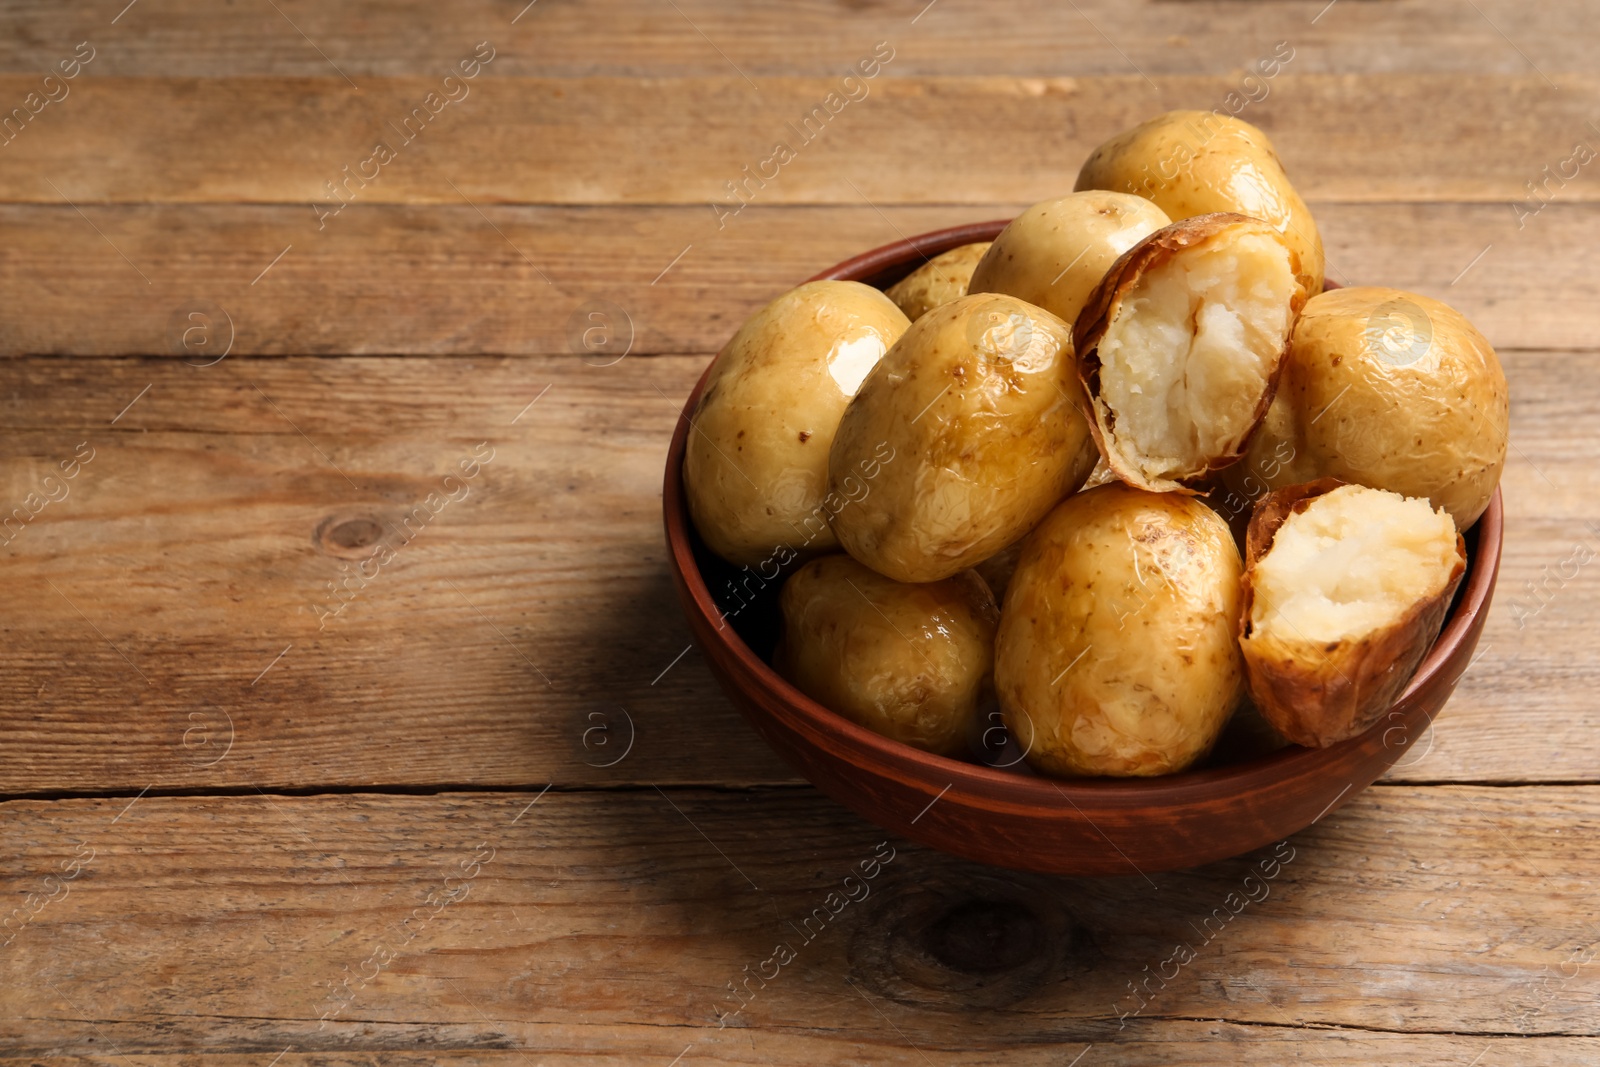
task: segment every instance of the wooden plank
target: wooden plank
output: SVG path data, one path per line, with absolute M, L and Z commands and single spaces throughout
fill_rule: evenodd
M 932 228 L 1013 215 L 1025 205 L 751 207 L 719 231 L 715 214 L 704 205 L 649 208 L 355 205 L 321 232 L 306 206 L 170 205 L 0 208 L 7 239 L 0 254 L 0 354 L 179 354 L 201 363 L 216 349 L 176 349 L 192 310 L 210 307 L 219 329 L 231 318 L 234 354 L 547 353 L 579 351 L 588 311 L 609 307 L 618 324 L 616 347 L 631 332 L 633 354 L 716 351 L 744 318 L 791 285 L 859 251 Z M 1442 298 L 1468 315 L 1498 347 L 1588 349 L 1600 333 L 1600 205 L 1555 203 L 1521 227 L 1507 204 L 1313 204 L 1328 247 L 1331 277 L 1351 283 L 1388 284 Z
M 85 440 L 94 457 L 6 548 L 7 593 L 28 609 L 7 626 L 35 637 L 5 650 L 4 704 L 19 728 L 7 741 L 28 754 L 0 770 L 20 789 L 107 788 L 131 777 L 206 788 L 345 775 L 334 766 L 366 764 L 353 783 L 414 779 L 414 757 L 448 780 L 475 781 L 484 772 L 526 783 L 568 764 L 582 781 L 606 781 L 630 720 L 640 736 L 629 763 L 646 777 L 787 778 L 777 759 L 746 739 L 738 757 L 720 756 L 726 736 L 748 734 L 700 667 L 668 588 L 659 518 L 660 463 L 679 403 L 704 360 L 628 361 L 619 368 L 455 361 L 433 364 L 416 394 L 394 389 L 401 361 L 283 363 L 259 376 L 228 361 L 203 370 L 172 362 L 105 364 L 106 373 L 142 379 L 106 395 L 90 426 L 12 437 L 31 459 L 6 465 L 6 500 L 21 504 Z M 324 385 L 341 380 L 385 399 L 338 412 L 322 406 Z M 212 428 L 186 423 L 183 407 L 210 404 Z M 395 558 L 360 571 L 382 542 Z M 470 482 L 456 468 L 490 454 Z M 429 494 L 456 494 L 430 518 Z M 56 619 L 71 633 L 46 638 Z
M 11 603 L 0 644 L 0 793 L 328 786 L 794 782 L 794 778 L 736 717 L 692 649 L 666 575 L 659 511 L 661 465 L 680 402 L 707 361 L 704 356 L 631 359 L 603 368 L 572 359 L 271 359 L 198 368 L 173 360 L 11 360 L 0 363 L 1 503 L 7 516 L 31 494 L 67 487 L 0 551 L 0 583 Z M 1398 775 L 1421 780 L 1596 780 L 1600 671 L 1591 653 L 1600 564 L 1576 565 L 1575 546 L 1600 544 L 1593 520 L 1600 380 L 1572 370 L 1594 353 L 1506 352 L 1513 397 L 1513 447 L 1503 483 L 1509 512 L 1501 584 L 1477 661 L 1432 734 L 1409 753 Z M 327 588 L 376 547 L 342 549 L 322 531 L 343 523 L 352 543 L 395 525 L 483 441 L 496 450 L 462 501 L 451 503 L 325 626 L 319 613 L 342 603 Z M 84 441 L 95 455 L 71 482 L 43 482 Z M 627 726 L 635 723 L 638 744 L 611 767 Z
M 1227 1023 L 1171 1021 L 1149 1037 L 1126 1038 L 1113 1045 L 1099 1043 L 1080 1061 L 1081 1067 L 1160 1067 L 1279 1067 L 1306 1055 L 1311 1041 L 1316 1063 L 1340 1067 L 1370 1067 L 1374 1064 L 1404 1064 L 1408 1067 L 1462 1067 L 1481 1054 L 1480 1067 L 1514 1063 L 1522 1067 L 1563 1067 L 1592 1061 L 1600 1044 L 1589 1038 L 1542 1037 L 1484 1038 L 1447 1035 L 1393 1035 L 1347 1028 L 1310 1030 L 1282 1025 L 1246 1026 Z M 958 1053 L 859 1036 L 849 1044 L 785 1031 L 774 1044 L 747 1033 L 735 1039 L 694 1043 L 683 1063 L 707 1063 L 769 1067 L 775 1063 L 813 1064 L 827 1061 L 855 1067 L 865 1063 L 923 1067 L 934 1060 L 988 1067 L 1009 1067 L 1016 1064 L 1062 1067 L 1091 1045 L 1070 1040 L 994 1051 L 979 1047 L 980 1027 L 974 1023 L 968 1045 Z M 620 1024 L 608 1026 L 603 1037 L 584 1042 L 568 1036 L 570 1029 L 525 1026 L 526 1048 L 538 1051 L 538 1063 L 606 1067 L 666 1061 L 658 1028 Z M 434 1064 L 528 1064 L 530 1054 L 481 1024 L 477 1029 L 436 1027 L 420 1032 L 430 1051 L 385 1050 L 380 1061 L 386 1067 L 430 1067 Z M 263 1047 L 243 1054 L 207 1052 L 204 1062 L 232 1067 L 257 1067 L 281 1053 L 274 1067 L 373 1067 L 372 1054 L 335 1051 L 302 1052 Z M 0 1049 L 0 1063 L 21 1062 L 31 1067 L 125 1067 L 120 1057 L 87 1053 L 64 1057 L 30 1055 L 16 1061 Z M 169 1067 L 191 1067 L 197 1060 L 185 1053 L 141 1054 L 140 1063 Z M 441 1048 L 439 1043 L 448 1038 L 471 1048 Z
M 1472 1062 L 1580 1062 L 1598 1050 L 1592 880 L 1600 871 L 1600 792 L 1592 788 L 1377 787 L 1290 841 L 1252 856 L 1155 879 L 1066 880 L 981 868 L 893 840 L 807 790 L 339 797 L 128 798 L 5 803 L 0 828 L 14 933 L 0 958 L 6 1001 L 0 1040 L 12 1062 L 53 1055 L 291 1055 L 444 1051 L 572 1062 L 668 1062 L 688 1049 L 703 1062 L 1066 1062 L 1093 1043 L 1090 1063 Z M 751 983 L 742 1009 L 726 986 L 760 970 L 781 942 L 794 956 Z
M 488 202 L 537 203 L 740 204 L 729 181 L 760 204 L 1028 203 L 1070 191 L 1082 160 L 1103 139 L 1168 107 L 1219 107 L 1238 82 L 1228 77 L 1029 79 L 1012 77 L 876 78 L 823 108 L 839 77 L 765 78 L 757 85 L 735 76 L 649 79 L 504 77 L 492 64 L 472 81 L 445 87 L 442 73 L 417 78 L 364 80 L 359 92 L 338 78 L 78 78 L 64 101 L 47 106 L 5 146 L 9 164 L 0 175 L 0 201 L 41 203 L 216 202 L 294 203 L 312 220 L 312 205 Z M 1242 114 L 1270 132 L 1298 188 L 1308 200 L 1471 200 L 1504 205 L 1530 197 L 1526 184 L 1572 157 L 1575 143 L 1600 144 L 1591 116 L 1600 78 L 1573 74 L 1551 83 L 1533 73 L 1462 78 L 1454 74 L 1310 75 L 1283 73 L 1270 96 Z M 1600 200 L 1600 185 L 1575 161 L 1545 196 L 1567 201 Z M 33 74 L 0 76 L 0 100 L 23 100 L 41 79 Z M 779 141 L 794 151 L 793 160 L 772 162 Z
M 1581 0 L 1522 5 L 1500 0 L 1464 5 L 1445 0 L 1327 5 L 1326 0 L 1246 4 L 1233 0 L 1077 0 L 1077 11 L 1043 0 L 1024 0 L 1002 6 L 915 2 L 891 5 L 739 3 L 734 0 L 678 0 L 677 11 L 646 0 L 530 5 L 524 0 L 465 0 L 446 9 L 417 0 L 322 5 L 304 0 L 282 0 L 276 6 L 174 0 L 135 7 L 110 25 L 116 12 L 11 1 L 0 7 L 10 32 L 0 44 L 0 70 L 27 74 L 48 67 L 82 38 L 103 44 L 96 71 L 128 76 L 334 75 L 334 65 L 356 79 L 443 70 L 479 39 L 493 39 L 508 70 L 524 75 L 726 75 L 736 67 L 754 77 L 841 70 L 881 38 L 900 48 L 904 72 L 922 75 L 1007 71 L 1037 75 L 1241 73 L 1285 39 L 1296 49 L 1291 69 L 1369 74 L 1398 70 L 1509 73 L 1587 71 L 1600 40 Z

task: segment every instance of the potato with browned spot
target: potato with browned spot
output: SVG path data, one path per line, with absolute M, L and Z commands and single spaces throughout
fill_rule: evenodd
M 990 247 L 991 242 L 976 242 L 951 249 L 932 258 L 886 290 L 886 294 L 913 322 L 933 308 L 965 295 L 974 269 Z
M 975 572 L 965 571 L 931 584 L 905 584 L 885 578 L 847 556 L 831 555 L 809 562 L 786 581 L 780 599 L 784 631 L 773 662 L 779 673 L 806 694 L 837 713 L 884 736 L 937 754 L 956 755 L 969 750 L 977 734 L 981 707 L 991 694 L 993 647 L 998 610 L 990 590 Z
M 1062 497 L 1076 490 L 1092 468 L 1097 454 L 1077 402 L 1069 328 L 1052 314 L 1010 296 L 973 293 L 929 312 L 913 324 L 868 377 L 841 421 L 830 458 L 831 487 L 843 496 L 852 477 L 882 451 L 893 457 L 868 484 L 863 497 L 835 514 L 832 525 L 843 549 L 888 578 L 909 582 L 935 581 L 976 565 L 1021 537 Z
M 996 640 L 995 686 L 1005 724 L 1035 769 L 1053 775 L 1154 776 L 1183 770 L 1208 754 L 1244 693 L 1244 674 L 1237 638 L 1242 561 L 1226 522 L 1196 497 L 1148 492 L 1112 482 L 1078 494 L 1061 503 L 1027 539 L 1008 590 Z
M 1217 212 L 1241 213 L 1270 223 L 1296 254 L 1302 300 L 1322 291 L 1325 263 L 1323 246 L 1314 218 L 1290 181 L 1272 143 L 1263 130 L 1236 118 L 1211 111 L 1183 110 L 1164 113 L 1113 137 L 1096 148 L 1082 167 L 1075 188 L 1079 190 L 1102 189 L 1129 193 L 1150 199 L 1174 221 Z
M 718 354 L 692 417 L 683 466 L 684 490 L 695 527 L 711 551 L 738 565 L 757 565 L 779 552 L 813 554 L 838 547 L 828 519 L 843 497 L 828 498 L 828 456 L 840 418 L 865 377 L 910 324 L 903 313 L 878 290 L 853 281 L 811 281 L 779 297 L 749 319 Z
M 1507 381 L 1492 345 L 1462 314 L 1433 298 L 1384 287 L 1350 287 L 1322 293 L 1306 304 L 1292 333 L 1273 405 L 1240 464 L 1221 473 L 1226 489 L 1239 498 L 1254 498 L 1262 491 L 1325 477 L 1428 500 L 1449 512 L 1459 530 L 1469 529 L 1486 509 L 1502 472 L 1508 447 L 1509 397 Z
M 1072 325 L 1100 280 L 1115 261 L 1147 235 L 1168 225 L 1171 220 L 1154 203 L 1141 197 L 1119 192 L 1095 190 L 1076 193 L 1032 205 L 1008 224 L 973 271 L 967 291 L 1006 293 L 1047 310 Z

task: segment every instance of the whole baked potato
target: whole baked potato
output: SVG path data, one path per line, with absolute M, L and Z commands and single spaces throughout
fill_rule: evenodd
M 1292 333 L 1274 405 L 1239 465 L 1221 476 L 1228 491 L 1240 498 L 1259 496 L 1261 487 L 1278 488 L 1324 476 L 1427 500 L 1449 512 L 1459 530 L 1469 529 L 1487 507 L 1503 468 L 1508 445 L 1509 397 L 1506 379 L 1493 348 L 1463 315 L 1443 303 L 1421 295 L 1384 287 L 1354 287 L 1328 291 L 1307 302 Z
M 1033 205 L 1007 225 L 972 272 L 968 293 L 991 292 L 1008 294 L 1048 310 L 1068 324 L 1074 323 L 1097 284 L 1116 260 L 1146 236 L 1168 225 L 1171 221 L 1152 201 L 1126 193 L 1093 189 Z
M 973 567 L 1024 535 L 1059 499 L 1077 489 L 1094 465 L 1096 450 L 1077 402 L 1069 329 L 1052 314 L 1010 296 L 974 293 L 932 310 L 912 325 L 867 378 L 841 420 L 829 460 L 833 493 L 845 496 L 847 482 L 878 454 L 891 455 L 855 500 L 832 517 L 840 545 L 855 558 L 890 578 L 906 582 L 931 582 Z
M 806 564 L 786 581 L 780 599 L 784 631 L 774 659 L 776 669 L 800 690 L 837 713 L 884 736 L 937 754 L 956 755 L 968 750 L 977 731 L 981 705 L 991 693 L 994 635 L 999 615 L 992 594 L 977 573 L 966 571 L 929 584 L 904 584 L 883 577 L 847 556 L 829 555 Z
M 1208 753 L 1244 693 L 1243 667 L 1237 641 L 1241 561 L 1227 524 L 1196 497 L 1148 492 L 1112 482 L 1078 494 L 1061 503 L 1027 538 L 1007 593 L 996 641 L 995 687 L 1006 726 L 1034 768 L 1053 775 L 1152 776 L 1183 770 Z
M 991 246 L 991 242 L 978 242 L 957 247 L 933 257 L 887 290 L 886 294 L 913 322 L 929 310 L 966 294 L 973 270 Z
M 1130 193 L 1150 199 L 1174 221 L 1215 212 L 1233 212 L 1265 220 L 1276 229 L 1295 252 L 1303 299 L 1322 291 L 1325 262 L 1323 247 L 1314 218 L 1288 179 L 1272 143 L 1263 131 L 1244 121 L 1212 111 L 1182 110 L 1165 113 L 1119 134 L 1097 147 L 1082 167 L 1076 183 L 1077 190 L 1104 189 Z
M 733 564 L 754 565 L 769 559 L 782 546 L 797 554 L 813 554 L 838 547 L 828 519 L 844 498 L 828 496 L 828 454 L 841 416 L 865 377 L 910 324 L 903 313 L 880 291 L 854 281 L 810 282 L 782 295 L 749 319 L 719 353 L 692 417 L 683 468 L 686 497 L 695 527 L 710 549 Z
M 1420 499 L 1324 479 L 1271 492 L 1256 508 L 1247 536 L 1240 637 L 1252 698 L 1265 719 L 1291 742 L 1322 748 L 1360 734 L 1378 722 L 1398 698 L 1439 633 L 1466 565 L 1465 546 L 1449 514 Z
M 1114 263 L 1092 295 L 1073 329 L 1079 374 L 1093 432 L 1111 472 L 1129 484 L 1154 491 L 1189 490 L 1239 458 L 1268 409 L 1300 299 L 1292 254 L 1269 224 L 1236 214 L 1214 214 L 1189 218 L 1152 233 Z

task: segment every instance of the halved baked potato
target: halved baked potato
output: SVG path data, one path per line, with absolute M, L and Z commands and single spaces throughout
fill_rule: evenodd
M 1239 636 L 1252 697 L 1264 717 L 1290 741 L 1310 747 L 1324 747 L 1360 734 L 1378 722 L 1402 692 L 1439 633 L 1466 565 L 1465 545 L 1449 513 L 1422 500 L 1328 478 L 1271 492 L 1258 503 L 1247 534 Z
M 1269 224 L 1240 215 L 1221 213 L 1186 219 L 1153 233 L 1114 262 L 1074 325 L 1074 347 L 1092 431 L 1111 472 L 1130 485 L 1152 491 L 1194 491 L 1192 487 L 1240 457 L 1271 404 L 1289 335 L 1302 303 L 1295 274 L 1295 256 Z

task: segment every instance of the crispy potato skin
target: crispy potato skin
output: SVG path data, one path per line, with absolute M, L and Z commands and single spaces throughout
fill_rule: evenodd
M 1207 754 L 1243 695 L 1243 664 L 1236 641 L 1241 560 L 1226 523 L 1195 497 L 1147 492 L 1110 482 L 1064 500 L 1026 540 L 1006 597 L 996 642 L 995 688 L 1006 724 L 1034 768 L 1053 775 L 1153 776 L 1183 770 Z
M 1254 596 L 1254 564 L 1270 550 L 1275 534 L 1290 515 L 1303 510 L 1315 499 L 1347 483 L 1330 477 L 1269 492 L 1257 505 L 1246 536 L 1246 565 L 1241 584 L 1239 635 L 1252 700 L 1264 718 L 1290 742 L 1308 747 L 1325 747 L 1359 735 L 1379 722 L 1404 690 L 1439 633 L 1466 566 L 1465 540 L 1457 533 L 1457 563 L 1443 592 L 1417 604 L 1393 625 L 1365 637 L 1326 643 L 1253 634 L 1250 620 Z
M 841 421 L 829 461 L 833 494 L 853 500 L 833 517 L 833 528 L 843 549 L 881 574 L 905 582 L 935 581 L 974 566 L 1026 534 L 1062 497 L 1076 490 L 1093 467 L 1096 450 L 1077 404 L 1069 330 L 1059 319 L 1014 297 L 975 293 L 934 309 L 915 322 L 867 379 Z M 859 478 L 875 457 L 891 456 L 871 478 Z
M 1078 395 L 1097 446 L 1113 476 L 1139 489 L 1195 494 L 1213 484 L 1213 473 L 1236 463 L 1247 450 L 1254 433 L 1246 435 L 1235 450 L 1215 458 L 1205 467 L 1180 480 L 1150 479 L 1124 461 L 1107 442 L 1116 432 L 1112 415 L 1101 396 L 1099 344 L 1109 326 L 1141 276 L 1189 249 L 1221 236 L 1238 226 L 1276 235 L 1270 226 L 1256 219 L 1228 212 L 1186 218 L 1151 234 L 1116 260 L 1093 292 L 1073 328 L 1077 374 L 1082 388 Z M 1265 418 L 1279 384 L 1283 360 L 1279 359 L 1256 410 L 1256 424 Z M 1300 312 L 1298 296 L 1291 313 Z M 1291 267 L 1296 251 L 1290 248 Z
M 893 582 L 842 554 L 813 560 L 788 579 L 780 597 L 785 632 L 775 656 L 775 668 L 800 690 L 837 713 L 886 737 L 938 754 L 956 755 L 968 750 L 979 724 L 980 708 L 991 692 L 994 635 L 999 613 L 986 583 L 970 570 L 935 583 L 916 585 Z
M 888 289 L 886 294 L 913 322 L 931 309 L 967 294 L 969 282 L 975 268 L 991 246 L 991 242 L 977 242 L 952 249 L 934 257 Z
M 1275 402 L 1241 463 L 1220 475 L 1224 485 L 1237 496 L 1259 496 L 1261 486 L 1274 489 L 1324 476 L 1413 497 L 1425 497 L 1450 513 L 1460 531 L 1468 530 L 1487 507 L 1505 464 L 1509 418 L 1509 389 L 1493 346 L 1457 311 L 1432 298 L 1385 287 L 1351 287 L 1324 293 L 1307 302 L 1292 333 Z
M 1006 226 L 973 272 L 967 292 L 1002 292 L 1046 309 L 1070 324 L 1074 322 L 1101 278 L 1117 258 L 1148 235 L 1170 224 L 1170 220 L 1153 202 L 1134 195 L 1094 189 L 1035 204 Z
M 693 416 L 682 472 L 693 524 L 711 550 L 734 564 L 755 565 L 767 559 L 783 544 L 801 555 L 836 549 L 826 504 L 829 450 L 842 415 L 865 374 L 910 325 L 903 313 L 883 293 L 857 282 L 823 281 L 805 284 L 781 296 L 748 320 L 719 353 Z
M 1325 255 L 1315 221 L 1288 178 L 1269 138 L 1259 128 L 1238 119 L 1206 111 L 1171 111 L 1121 133 L 1095 148 L 1081 170 L 1075 188 L 1113 190 L 1147 197 L 1175 221 L 1213 212 L 1235 212 L 1270 222 L 1299 257 L 1297 273 L 1304 299 L 1322 291 Z

